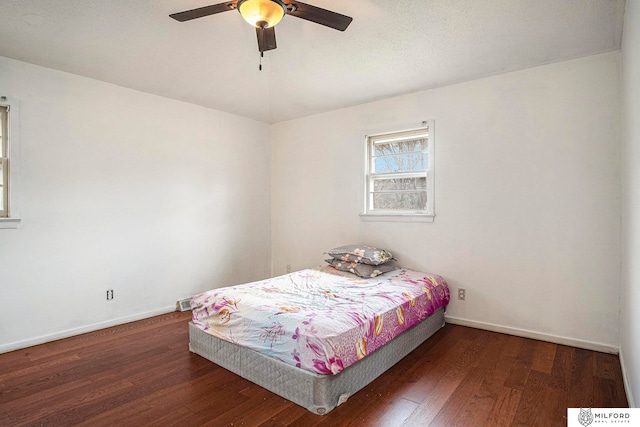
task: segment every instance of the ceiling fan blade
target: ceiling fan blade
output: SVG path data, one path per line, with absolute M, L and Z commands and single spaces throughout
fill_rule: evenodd
M 269 27 L 267 28 L 256 28 L 257 39 L 258 41 L 259 52 L 262 52 L 275 49 L 277 48 L 276 41 L 275 31 L 275 27 Z
M 283 2 L 288 6 L 287 10 L 287 14 L 341 31 L 345 31 L 354 18 L 344 15 L 324 9 L 294 0 L 286 1 Z
M 237 1 L 226 1 L 228 2 L 203 7 L 182 12 L 176 13 L 169 15 L 172 18 L 178 21 L 183 22 L 211 15 L 236 9 Z

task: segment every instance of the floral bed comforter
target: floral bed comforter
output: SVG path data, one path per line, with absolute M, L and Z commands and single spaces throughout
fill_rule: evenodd
M 215 289 L 193 297 L 191 303 L 194 324 L 211 335 L 257 351 L 291 365 L 320 374 L 337 374 L 350 365 L 363 358 L 448 303 L 450 298 L 448 286 L 442 277 L 405 269 L 399 269 L 371 279 L 363 279 L 348 273 L 340 273 L 329 266 L 308 269 L 261 281 L 230 287 Z

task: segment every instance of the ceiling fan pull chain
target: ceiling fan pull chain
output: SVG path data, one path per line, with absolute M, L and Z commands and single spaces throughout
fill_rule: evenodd
M 264 55 L 264 52 L 260 52 L 260 59 L 259 70 L 262 71 L 262 59 Z

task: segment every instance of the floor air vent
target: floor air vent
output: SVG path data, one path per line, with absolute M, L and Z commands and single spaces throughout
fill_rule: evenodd
M 182 311 L 180 312 L 192 310 L 191 309 L 190 302 L 190 298 L 186 298 L 188 299 L 182 299 L 177 301 L 177 311 Z

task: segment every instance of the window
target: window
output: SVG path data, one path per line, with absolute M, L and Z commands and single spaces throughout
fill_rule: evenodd
M 18 214 L 16 192 L 18 179 L 17 160 L 18 155 L 16 130 L 17 114 L 17 106 L 9 101 L 6 97 L 0 95 L 0 228 L 16 228 L 20 221 Z
M 362 216 L 365 220 L 380 220 L 433 221 L 434 213 L 434 130 L 433 121 L 427 121 L 421 128 L 396 132 L 366 136 L 366 155 L 365 210 Z
M 8 217 L 8 145 L 7 140 L 8 130 L 8 107 L 4 106 L 0 106 L 0 194 L 0 217 L 4 218 Z

